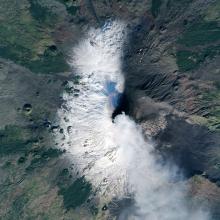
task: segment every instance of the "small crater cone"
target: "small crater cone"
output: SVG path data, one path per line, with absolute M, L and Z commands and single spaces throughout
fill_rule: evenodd
M 28 103 L 27 103 L 25 104 L 24 104 L 22 109 L 25 114 L 27 115 L 31 113 L 32 111 L 32 105 Z

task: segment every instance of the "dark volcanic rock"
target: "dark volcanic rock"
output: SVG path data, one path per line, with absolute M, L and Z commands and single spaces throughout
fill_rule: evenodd
M 156 138 L 158 142 L 158 149 L 166 159 L 170 159 L 183 168 L 187 175 L 202 174 L 207 177 L 211 180 L 220 184 L 220 167 L 219 163 L 220 157 L 220 150 L 219 146 L 220 142 L 220 134 L 215 132 L 211 132 L 205 127 L 197 125 L 190 124 L 182 119 L 176 117 L 172 117 L 168 116 L 168 124 L 166 128 L 158 134 Z

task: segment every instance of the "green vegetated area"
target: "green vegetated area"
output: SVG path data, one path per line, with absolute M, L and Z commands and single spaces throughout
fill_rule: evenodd
M 18 64 L 22 65 L 37 73 L 53 73 L 66 71 L 68 70 L 68 66 L 62 53 L 54 44 L 55 44 L 51 35 L 56 26 L 62 19 L 48 6 L 42 5 L 42 1 L 34 0 L 29 1 L 27 0 L 18 1 L 14 0 L 10 0 L 6 1 L 1 1 L 0 14 L 1 25 L 0 28 L 0 56 L 13 61 Z
M 30 128 L 10 125 L 0 130 L 0 155 L 1 163 L 0 168 L 2 173 L 5 173 L 5 177 L 1 179 L 0 184 L 1 195 L 0 196 L 0 219 L 26 219 L 27 215 L 31 219 L 44 219 L 43 216 L 53 216 L 49 219 L 54 219 L 53 214 L 55 213 L 44 213 L 39 210 L 35 213 L 31 212 L 32 208 L 30 206 L 42 196 L 46 197 L 43 202 L 48 203 L 46 198 L 49 188 L 50 187 L 54 187 L 45 176 L 41 176 L 44 172 L 48 170 L 47 164 L 58 159 L 63 153 L 63 151 L 52 147 L 47 147 L 42 144 L 39 139 L 42 139 L 37 131 Z M 52 199 L 53 205 L 50 206 L 50 212 L 55 212 L 57 209 L 62 215 L 62 207 L 58 204 L 53 204 L 57 201 Z M 7 204 L 8 210 L 4 210 L 4 200 Z M 22 189 L 19 189 L 21 181 L 23 186 Z M 54 195 L 56 199 L 59 195 Z M 6 213 L 2 216 L 2 211 Z M 38 170 L 37 174 L 33 171 Z M 15 192 L 16 196 L 13 195 Z
M 219 40 L 220 38 L 220 27 L 218 23 L 219 22 L 211 21 L 209 22 L 200 20 L 202 21 L 194 24 L 192 24 L 182 36 L 179 40 L 178 43 L 182 44 L 189 47 L 193 47 L 195 46 L 213 43 Z
M 92 191 L 92 187 L 90 183 L 86 181 L 84 177 L 81 177 L 77 179 L 72 183 L 70 181 L 71 176 L 68 169 L 65 169 L 61 171 L 58 177 L 58 185 L 60 189 L 58 193 L 63 196 L 63 200 L 65 208 L 68 210 L 71 208 L 73 208 L 73 209 L 83 204 L 89 197 Z
M 31 154 L 31 161 L 26 170 L 29 171 L 33 170 L 35 168 L 43 166 L 49 159 L 59 157 L 63 152 L 62 150 L 54 148 L 48 148 L 39 146 L 38 141 L 38 136 L 34 134 L 34 132 L 26 128 L 24 128 L 12 125 L 8 125 L 10 126 L 6 126 L 3 130 L 0 130 L 0 156 L 15 155 L 20 155 L 20 157 L 17 162 L 20 164 L 24 163 Z M 33 146 L 37 144 L 38 147 Z
M 0 130 L 0 156 L 2 156 L 10 154 L 24 153 L 31 149 L 31 145 L 32 143 L 36 141 L 36 139 L 31 137 L 30 139 L 27 137 L 30 137 L 30 135 L 27 129 L 15 126 L 9 125 L 11 126 L 6 126 L 4 130 Z
M 157 17 L 159 13 L 161 4 L 162 4 L 162 0 L 152 0 L 151 8 L 151 12 L 154 17 Z
M 189 25 L 181 36 L 177 41 L 179 48 L 176 54 L 178 67 L 182 72 L 196 69 L 199 65 L 205 61 L 205 60 L 214 58 L 215 56 L 220 54 L 220 26 L 218 22 L 214 21 L 207 21 L 202 19 L 199 21 Z
M 177 50 L 176 54 L 177 64 L 181 72 L 185 72 L 196 71 L 197 68 L 200 67 L 206 63 L 210 63 L 215 57 L 220 55 L 220 22 L 219 24 L 220 15 L 219 11 L 220 5 L 219 0 L 210 5 L 201 17 L 191 23 L 187 21 L 183 24 L 185 30 L 183 32 L 180 36 L 177 41 Z M 220 89 L 219 82 L 215 81 L 215 86 L 211 89 L 202 92 L 202 98 L 198 100 L 203 107 L 207 109 L 207 114 L 202 118 L 204 119 L 203 123 L 211 130 L 220 130 L 220 108 L 219 104 L 220 96 Z M 210 74 L 212 74 L 212 69 L 210 69 Z M 211 75 L 209 79 L 212 79 Z
M 40 149 L 35 149 L 30 152 L 33 156 L 34 157 L 31 161 L 29 165 L 26 169 L 26 171 L 31 171 L 35 169 L 36 168 L 43 167 L 47 161 L 48 161 L 53 158 L 58 158 L 61 154 L 62 156 L 63 151 L 59 150 L 60 149 L 51 148 L 47 149 L 43 148 L 38 148 Z
M 180 70 L 184 72 L 185 71 L 187 71 L 195 69 L 202 63 L 207 59 L 211 59 L 215 57 L 216 55 L 220 55 L 220 45 L 215 45 L 217 46 L 208 46 L 208 47 L 201 50 L 197 50 L 196 52 L 190 49 L 186 50 L 178 50 L 176 55 L 177 57 L 177 64 Z
M 80 8 L 80 6 L 76 4 L 76 1 L 68 0 L 56 0 L 64 4 L 68 13 L 72 15 L 75 15 Z
M 20 219 L 20 217 L 21 217 L 23 213 L 23 209 L 25 205 L 26 205 L 28 201 L 28 197 L 24 195 L 19 195 L 21 196 L 17 196 L 13 202 L 11 206 L 11 210 L 7 214 L 5 217 L 5 219 Z
M 173 12 L 175 13 L 173 15 L 177 16 L 176 15 L 179 13 L 177 12 L 183 10 L 194 0 L 168 0 L 166 3 L 166 5 L 167 9 L 172 11 Z
M 39 1 L 35 0 L 29 0 L 30 5 L 29 9 L 30 13 L 34 19 L 41 21 L 39 22 L 44 22 L 46 24 L 52 24 L 56 22 L 58 17 L 57 18 L 56 14 L 52 13 L 50 9 L 41 5 Z
M 203 93 L 203 96 L 201 102 L 204 103 L 205 106 L 210 106 L 208 110 L 209 112 L 207 116 L 205 117 L 206 119 L 205 123 L 208 127 L 211 130 L 215 130 L 220 131 L 220 85 L 216 85 L 216 89 L 214 89 L 205 93 Z
M 63 211 L 62 203 L 64 205 L 65 209 L 69 211 L 85 203 L 89 197 L 92 191 L 92 187 L 90 183 L 86 181 L 84 177 L 73 180 L 72 175 L 67 168 L 58 173 L 56 182 L 54 183 L 50 177 L 44 176 L 48 171 L 48 163 L 53 161 L 54 163 L 65 151 L 51 147 L 45 147 L 42 141 L 43 139 L 38 131 L 34 131 L 30 128 L 17 126 L 13 125 L 9 125 L 0 131 L 0 156 L 2 163 L 0 168 L 7 173 L 7 178 L 2 182 L 0 182 L 1 190 L 6 189 L 5 193 L 0 196 L 1 199 L 7 199 L 10 209 L 4 214 L 4 219 L 23 219 L 27 216 L 33 219 L 52 219 L 56 218 L 56 212 L 58 212 L 59 217 L 66 215 Z M 50 191 L 58 186 L 59 191 L 55 194 L 51 204 L 48 208 L 48 212 L 41 211 L 41 203 L 35 212 L 31 211 L 33 207 L 31 206 L 42 197 L 42 202 L 46 204 L 48 199 L 47 196 Z M 19 187 L 20 182 L 23 182 L 22 191 L 14 197 L 11 197 L 9 193 L 14 192 L 13 187 Z M 90 208 L 92 214 L 97 214 L 97 208 L 92 204 Z M 1 203 L 0 208 L 2 207 L 2 201 Z M 44 172 L 43 176 L 40 175 Z M 0 218 L 2 217 L 0 213 Z

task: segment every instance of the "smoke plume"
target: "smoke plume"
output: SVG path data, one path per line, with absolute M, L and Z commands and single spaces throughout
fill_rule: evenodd
M 113 22 L 109 22 L 102 28 L 90 30 L 85 37 L 79 44 L 74 47 L 72 57 L 71 63 L 73 70 L 76 74 L 75 78 L 68 85 L 72 92 L 64 92 L 63 97 L 65 101 L 62 107 L 58 112 L 58 120 L 63 132 L 56 135 L 56 140 L 62 148 L 66 149 L 71 155 L 71 159 L 77 168 L 81 175 L 84 175 L 86 179 L 92 183 L 94 188 L 98 191 L 100 197 L 105 197 L 110 199 L 115 197 L 122 198 L 128 194 L 133 196 L 135 201 L 135 209 L 126 212 L 121 214 L 121 219 L 156 220 L 208 220 L 208 214 L 198 207 L 192 207 L 187 200 L 187 189 L 183 182 L 174 182 L 177 170 L 175 167 L 163 166 L 158 162 L 159 158 L 154 155 L 154 144 L 149 140 L 145 140 L 142 134 L 141 128 L 130 118 L 123 114 L 117 116 L 113 123 L 111 116 L 123 90 L 124 82 L 123 75 L 121 71 L 121 61 L 123 57 L 123 44 L 126 39 L 126 26 L 121 22 Z

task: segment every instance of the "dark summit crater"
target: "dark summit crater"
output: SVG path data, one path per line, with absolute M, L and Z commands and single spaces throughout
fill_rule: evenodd
M 125 93 L 123 93 L 120 97 L 117 105 L 115 109 L 112 114 L 112 119 L 114 122 L 115 117 L 118 115 L 123 113 L 128 114 L 129 110 L 129 106 L 128 99 Z
M 105 90 L 104 92 L 107 97 L 108 95 L 109 101 L 109 103 L 112 108 L 113 108 L 112 119 L 114 122 L 115 117 L 120 114 L 124 113 L 127 114 L 128 112 L 128 100 L 125 92 L 121 93 L 120 93 L 116 87 L 117 87 L 117 85 L 116 83 L 111 81 L 107 81 L 105 86 Z

